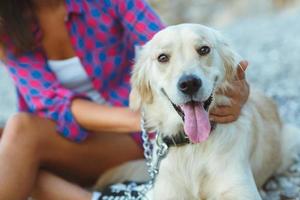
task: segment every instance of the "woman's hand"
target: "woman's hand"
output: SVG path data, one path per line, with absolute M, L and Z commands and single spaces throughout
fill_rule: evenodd
M 232 83 L 233 87 L 222 94 L 230 98 L 231 98 L 232 104 L 231 106 L 218 105 L 211 110 L 210 115 L 210 120 L 217 123 L 229 123 L 234 121 L 237 120 L 240 114 L 242 108 L 249 96 L 249 86 L 246 80 L 245 79 L 245 70 L 246 70 L 248 66 L 248 62 L 246 61 L 241 61 L 237 69 L 237 73 L 236 80 Z

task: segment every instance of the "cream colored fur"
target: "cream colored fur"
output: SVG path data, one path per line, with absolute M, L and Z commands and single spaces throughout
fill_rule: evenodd
M 261 199 L 257 187 L 261 186 L 272 174 L 286 169 L 292 161 L 300 142 L 298 129 L 283 125 L 279 117 L 277 109 L 273 101 L 251 87 L 250 97 L 244 106 L 237 121 L 229 124 L 218 124 L 215 130 L 210 135 L 208 140 L 202 143 L 170 148 L 168 155 L 161 163 L 160 170 L 153 189 L 148 194 L 148 199 L 161 200 L 253 200 Z M 167 135 L 172 135 L 183 129 L 183 122 L 161 90 L 163 88 L 175 104 L 179 104 L 185 99 L 177 90 L 176 86 L 179 78 L 182 74 L 194 74 L 201 77 L 203 84 L 199 98 L 203 100 L 207 99 L 212 92 L 215 96 L 211 107 L 217 104 L 231 104 L 230 100 L 224 96 L 217 95 L 213 92 L 219 89 L 226 90 L 234 78 L 240 58 L 227 43 L 220 33 L 210 28 L 195 24 L 184 24 L 175 26 L 171 26 L 159 32 L 142 48 L 134 68 L 132 78 L 132 90 L 130 101 L 132 109 L 144 109 L 148 129 L 159 131 Z M 210 54 L 202 57 L 197 54 L 196 49 L 204 45 L 211 46 Z M 158 63 L 157 58 L 160 53 L 166 53 L 170 55 L 170 61 L 166 63 Z M 133 174 L 126 171 L 127 177 L 121 175 L 117 181 L 127 179 Z M 124 167 L 115 171 L 123 171 Z M 111 175 L 107 175 L 107 181 Z

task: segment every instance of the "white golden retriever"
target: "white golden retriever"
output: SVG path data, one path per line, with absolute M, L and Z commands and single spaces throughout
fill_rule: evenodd
M 135 110 L 141 109 L 144 111 L 147 129 L 160 132 L 164 137 L 173 138 L 181 132 L 186 134 L 192 144 L 170 147 L 168 154 L 162 161 L 154 187 L 148 194 L 149 199 L 160 200 L 252 200 L 261 199 L 257 187 L 261 186 L 271 175 L 285 169 L 292 161 L 292 156 L 296 154 L 295 148 L 299 146 L 300 140 L 297 129 L 282 124 L 275 104 L 267 97 L 251 88 L 250 96 L 243 108 L 238 120 L 229 124 L 217 124 L 213 129 L 209 120 L 209 109 L 216 104 L 227 105 L 231 103 L 227 97 L 215 94 L 218 89 L 226 90 L 234 78 L 240 58 L 227 43 L 219 32 L 207 27 L 195 24 L 183 24 L 181 25 L 171 26 L 157 33 L 140 51 L 132 74 L 132 91 L 130 97 L 130 107 Z M 180 112 L 184 113 L 184 119 L 179 116 Z

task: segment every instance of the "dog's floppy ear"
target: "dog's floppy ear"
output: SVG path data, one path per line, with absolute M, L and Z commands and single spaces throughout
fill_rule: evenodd
M 234 79 L 236 75 L 237 66 L 241 60 L 241 58 L 233 49 L 228 43 L 224 37 L 219 33 L 217 31 L 217 41 L 218 45 L 217 46 L 217 50 L 223 61 L 225 70 L 225 80 L 229 81 Z
M 140 109 L 143 103 L 151 103 L 153 100 L 153 96 L 149 78 L 150 68 L 151 62 L 150 58 L 145 55 L 147 54 L 145 51 L 143 47 L 139 49 L 138 48 L 138 52 L 136 49 L 136 61 L 133 70 L 131 78 L 131 90 L 129 100 L 129 105 L 131 109 L 136 110 Z

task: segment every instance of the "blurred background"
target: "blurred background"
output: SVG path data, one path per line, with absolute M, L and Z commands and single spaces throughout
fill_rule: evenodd
M 283 11 L 290 9 L 295 8 L 299 6 L 300 0 L 148 0 L 167 24 L 173 24 L 189 22 L 198 23 L 202 23 L 211 26 L 224 27 L 229 25 L 242 19 L 255 17 L 259 17 L 269 15 L 275 15 Z

